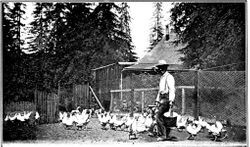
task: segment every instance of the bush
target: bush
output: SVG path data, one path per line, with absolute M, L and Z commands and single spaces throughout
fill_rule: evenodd
M 3 123 L 3 140 L 6 141 L 23 140 L 35 140 L 36 138 L 36 132 L 37 128 L 36 125 L 29 125 L 29 122 L 22 122 L 17 120 L 13 121 L 14 122 L 8 121 Z

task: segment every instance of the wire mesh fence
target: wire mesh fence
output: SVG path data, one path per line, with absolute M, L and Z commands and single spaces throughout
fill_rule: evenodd
M 199 115 L 204 117 L 213 119 L 215 115 L 219 119 L 228 120 L 235 125 L 241 125 L 245 126 L 246 120 L 246 115 L 245 76 L 245 71 L 190 71 L 188 72 L 175 72 L 171 74 L 174 76 L 176 82 L 176 86 L 175 111 L 180 114 L 186 115 L 190 115 L 196 117 Z M 110 95 L 111 95 L 110 110 L 116 112 L 141 112 L 149 105 L 155 104 L 155 99 L 157 94 L 160 75 L 152 75 L 145 73 L 141 74 L 132 74 L 132 77 L 123 77 L 122 82 L 122 87 L 116 87 L 116 89 L 112 89 Z
M 122 80 L 122 89 L 120 88 L 111 91 L 111 103 L 110 110 L 118 112 L 127 112 L 131 111 L 136 112 L 141 112 L 150 105 L 154 105 L 158 90 L 159 81 L 161 75 L 157 74 L 143 73 L 138 74 L 132 74 L 131 77 L 125 75 Z M 193 102 L 194 100 L 193 95 L 194 97 L 195 71 L 191 72 L 176 72 L 172 73 L 175 78 L 176 82 L 176 89 L 175 110 L 179 113 L 193 115 L 194 111 L 194 106 Z M 134 90 L 131 95 L 131 86 Z
M 198 71 L 199 80 L 198 84 L 199 104 L 199 114 L 206 117 L 211 118 L 216 117 L 219 119 L 230 120 L 231 123 L 237 125 L 246 125 L 246 102 L 245 89 L 245 72 L 241 71 Z

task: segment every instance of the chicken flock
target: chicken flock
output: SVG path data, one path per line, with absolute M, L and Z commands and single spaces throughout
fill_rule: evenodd
M 154 113 L 151 112 L 153 111 L 147 111 L 141 114 L 137 113 L 132 117 L 127 114 L 118 114 L 107 112 L 103 110 L 98 110 L 94 113 L 96 113 L 101 126 L 103 130 L 111 129 L 114 130 L 126 131 L 129 132 L 129 139 L 135 138 L 138 133 L 148 132 L 150 128 L 155 132 L 153 133 L 157 133 L 157 130 L 155 117 Z M 171 117 L 176 117 L 176 126 L 175 128 L 179 131 L 183 131 L 185 130 L 189 135 L 187 139 L 190 140 L 194 140 L 195 138 L 199 133 L 200 132 L 204 132 L 204 129 L 208 129 L 207 130 L 209 134 L 212 138 L 211 139 L 215 141 L 222 140 L 227 137 L 227 131 L 224 127 L 222 123 L 216 119 L 215 123 L 210 123 L 206 122 L 204 118 L 200 117 L 196 120 L 192 117 L 181 116 L 175 112 L 171 113 Z M 164 114 L 165 117 L 170 117 L 169 111 Z
M 82 130 L 87 128 L 88 123 L 90 122 L 90 118 L 93 113 L 93 109 L 85 109 L 81 112 L 79 111 L 80 107 L 77 107 L 77 109 L 70 112 L 59 112 L 59 122 L 61 122 L 65 128 L 66 129 L 70 129 L 74 127 L 78 130 Z
M 16 111 L 18 112 L 13 112 L 6 114 L 5 118 L 4 119 L 4 123 L 16 125 L 36 125 L 38 123 L 40 116 L 38 112 L 34 111 Z
M 140 133 L 147 132 L 150 130 L 157 134 L 157 130 L 155 116 L 155 112 L 149 109 L 143 113 L 135 113 L 132 117 L 128 114 L 122 114 L 112 113 L 105 111 L 101 109 L 93 110 L 95 109 L 83 109 L 81 113 L 78 106 L 77 109 L 70 112 L 59 112 L 59 122 L 66 128 L 64 129 L 76 128 L 77 130 L 81 130 L 86 129 L 90 121 L 90 118 L 94 115 L 97 117 L 102 129 L 105 130 L 111 129 L 117 131 L 124 131 L 129 132 L 129 139 L 135 138 Z M 176 117 L 176 126 L 175 128 L 179 131 L 186 131 L 189 135 L 188 140 L 194 140 L 197 135 L 202 132 L 206 129 L 211 136 L 214 141 L 221 140 L 227 137 L 227 131 L 221 121 L 216 120 L 214 123 L 209 122 L 209 123 L 204 120 L 206 119 L 199 116 L 197 121 L 192 117 L 188 117 L 180 115 L 174 111 L 171 115 L 171 117 Z M 5 123 L 11 123 L 19 125 L 32 125 L 37 124 L 40 117 L 39 113 L 34 111 L 25 111 L 12 113 L 7 114 L 4 119 Z M 165 117 L 170 117 L 169 111 L 164 114 Z
M 110 128 L 110 129 L 115 130 L 125 131 L 129 132 L 129 138 L 133 137 L 136 138 L 136 134 L 148 131 L 151 126 L 155 124 L 156 124 L 156 122 L 151 114 L 147 113 L 139 114 L 134 114 L 134 116 L 132 117 L 128 114 L 121 115 L 108 112 L 101 110 L 97 110 L 96 113 L 99 121 L 101 125 L 102 129 L 106 130 Z

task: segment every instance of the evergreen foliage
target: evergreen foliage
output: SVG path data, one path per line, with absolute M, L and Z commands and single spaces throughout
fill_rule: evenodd
M 2 5 L 3 9 L 4 51 L 4 94 L 7 99 L 13 99 L 17 95 L 25 99 L 26 95 L 30 95 L 36 89 L 50 91 L 56 91 L 58 85 L 65 87 L 75 84 L 81 84 L 87 81 L 91 82 L 92 78 L 91 73 L 91 69 L 101 66 L 116 62 L 125 61 L 136 61 L 135 53 L 133 51 L 134 47 L 131 39 L 129 26 L 130 18 L 128 10 L 129 6 L 125 3 L 56 3 L 36 3 L 34 12 L 33 13 L 34 19 L 31 23 L 30 33 L 34 36 L 26 38 L 30 40 L 28 50 L 30 54 L 25 54 L 20 46 L 22 42 L 20 39 L 20 32 L 15 28 L 26 27 L 22 24 L 17 22 L 17 16 L 21 17 L 25 13 L 21 8 L 18 13 L 19 3 L 3 3 Z M 9 4 L 13 4 L 15 7 L 11 8 Z M 11 91 L 15 86 L 15 92 Z M 21 95 L 20 91 L 26 94 Z
M 189 44 L 184 48 L 179 51 L 184 54 L 184 57 L 180 60 L 184 61 L 185 65 L 190 68 L 195 67 L 200 69 L 213 68 L 211 67 L 221 66 L 226 67 L 222 70 L 245 70 L 245 52 L 246 48 L 245 43 L 245 3 L 177 3 L 171 11 L 171 19 L 174 26 L 175 31 L 177 32 L 180 39 L 179 42 L 185 43 Z M 224 66 L 224 65 L 231 64 L 235 66 Z
M 164 35 L 163 30 L 162 21 L 163 17 L 162 13 L 163 9 L 162 6 L 162 2 L 156 2 L 154 3 L 153 4 L 154 8 L 153 19 L 153 25 L 151 29 L 150 38 L 150 44 L 149 51 L 153 49 L 158 43 L 160 41 L 161 41 Z

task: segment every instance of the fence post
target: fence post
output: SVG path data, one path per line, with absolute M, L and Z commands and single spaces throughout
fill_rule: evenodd
M 182 88 L 182 110 L 181 114 L 184 115 L 185 113 L 185 108 L 186 110 L 185 106 L 186 108 L 185 102 L 186 104 L 185 100 L 186 102 L 185 94 L 185 90 L 186 89 Z
M 131 88 L 130 99 L 131 103 L 130 114 L 132 117 L 134 114 L 133 110 L 134 112 L 134 90 L 133 79 L 133 75 L 134 74 L 130 73 L 129 74 L 130 80 L 129 78 L 130 82 L 130 90 Z
M 122 80 L 123 77 L 122 72 L 121 70 L 121 74 L 120 79 L 121 77 L 120 82 L 120 90 L 124 89 L 123 88 L 123 84 L 122 86 L 123 78 Z M 123 94 L 121 90 L 120 94 L 120 98 L 122 102 L 123 96 Z
M 112 112 L 113 110 L 113 92 L 109 92 L 111 93 L 111 98 L 109 111 Z
M 88 106 L 90 109 L 90 100 L 91 96 L 90 98 L 89 87 L 88 89 L 89 85 L 89 82 L 88 82 L 83 86 L 85 87 L 84 91 L 87 93 L 84 95 L 87 95 L 83 97 L 86 97 L 88 100 Z M 83 95 L 82 94 L 82 96 L 83 96 Z
M 143 91 L 142 91 L 142 97 L 141 101 L 142 107 L 142 112 L 143 114 L 144 106 L 144 96 L 145 92 Z
M 195 72 L 195 80 L 194 78 L 195 82 L 195 86 L 194 97 L 194 118 L 197 119 L 198 119 L 199 111 L 198 105 L 199 97 L 198 93 L 199 89 L 198 84 L 199 86 L 199 78 L 198 80 L 199 76 L 199 72 L 197 69 Z
M 197 120 L 199 115 L 200 115 L 200 105 L 201 101 L 199 100 L 201 100 L 200 93 L 200 76 L 201 70 L 198 70 L 197 73 Z

